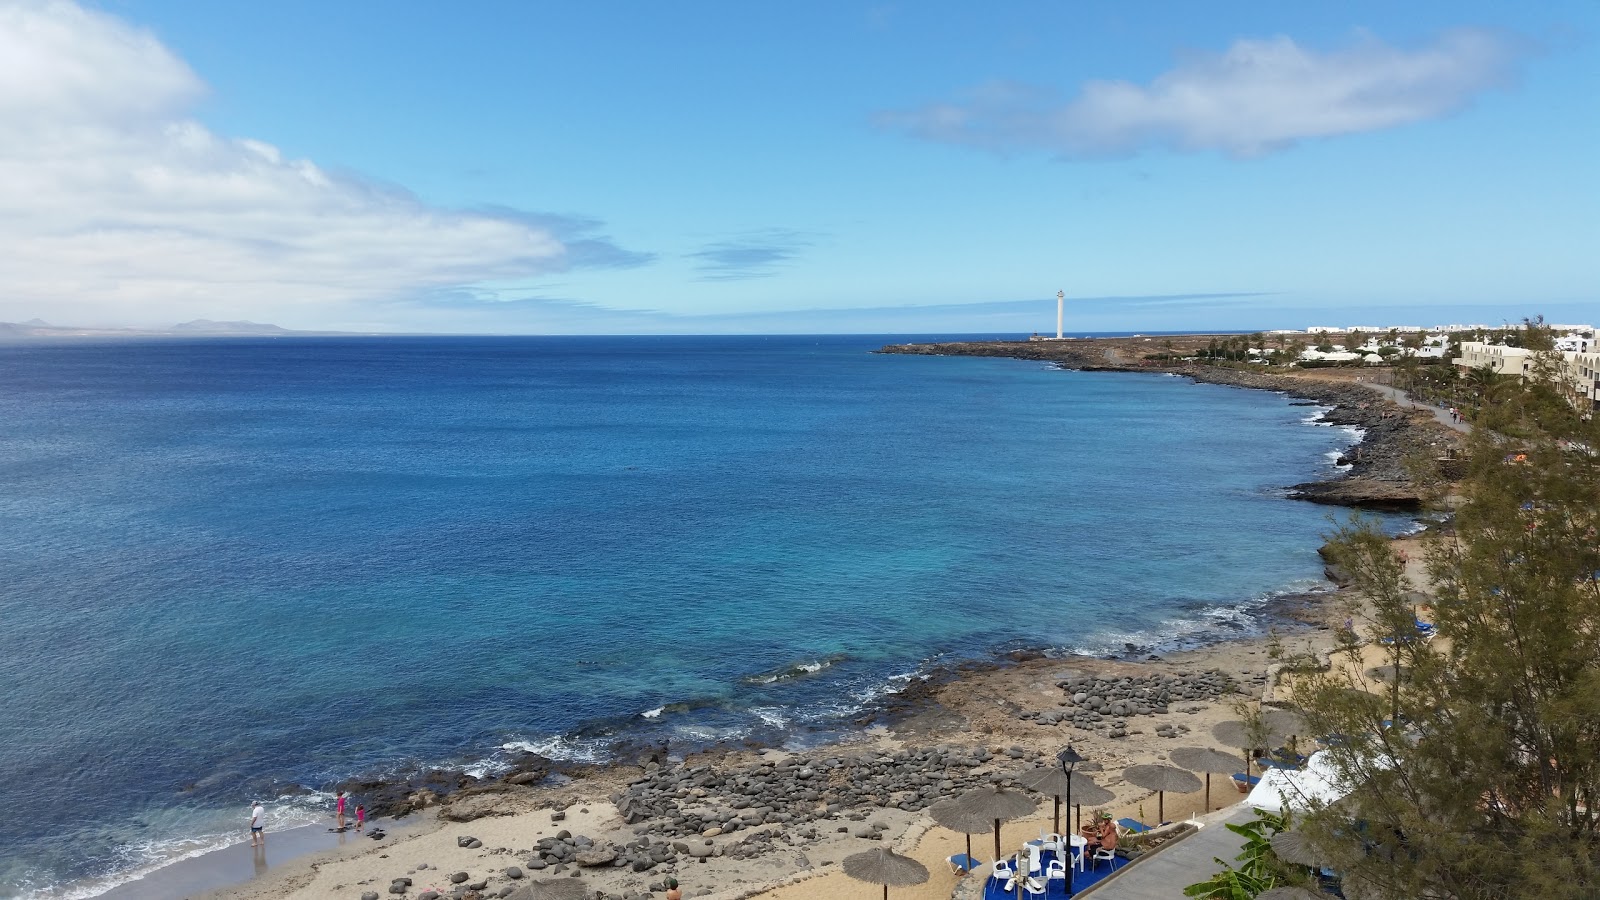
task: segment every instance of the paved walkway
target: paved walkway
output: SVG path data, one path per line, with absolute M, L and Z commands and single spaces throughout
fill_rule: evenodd
M 1088 896 L 1094 900 L 1181 900 L 1184 888 L 1222 871 L 1214 860 L 1220 858 L 1231 863 L 1244 847 L 1245 839 L 1224 827 L 1224 823 L 1244 824 L 1255 819 L 1256 811 L 1242 802 L 1233 807 L 1215 812 L 1198 819 L 1206 825 L 1197 833 L 1162 849 L 1094 889 Z
M 1415 401 L 1404 391 L 1389 385 L 1363 382 L 1362 386 L 1368 388 L 1393 401 L 1402 408 L 1430 410 L 1438 422 L 1461 433 L 1470 433 L 1473 427 L 1465 421 L 1452 421 L 1449 411 L 1446 409 Z

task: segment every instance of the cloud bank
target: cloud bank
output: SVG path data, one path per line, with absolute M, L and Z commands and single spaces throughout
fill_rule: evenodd
M 595 223 L 544 218 L 503 210 L 456 211 L 429 206 L 402 190 L 327 171 L 308 161 L 287 158 L 267 142 L 218 136 L 192 118 L 191 111 L 207 90 L 195 73 L 148 32 L 65 0 L 17 0 L 0 4 L 0 246 L 0 309 L 43 309 L 64 319 L 161 320 L 288 315 L 288 321 L 317 319 L 314 308 L 410 296 L 483 282 L 536 276 L 580 265 L 627 265 L 644 260 L 588 233 Z
M 802 249 L 810 245 L 811 241 L 799 233 L 782 229 L 770 229 L 704 245 L 701 249 L 689 254 L 701 279 L 714 281 L 762 278 L 776 275 L 779 269 L 796 258 Z
M 1085 83 L 1076 97 L 1067 100 L 1048 88 L 998 82 L 972 90 L 957 101 L 878 114 L 877 125 L 932 141 L 967 145 L 1004 152 L 1042 150 L 1074 157 L 1120 155 L 1155 146 L 1184 151 L 1218 151 L 1236 157 L 1252 157 L 1284 149 L 1299 141 L 1379 130 L 1444 116 L 1464 108 L 1478 95 L 1509 82 L 1525 50 L 1518 42 L 1485 30 L 1461 29 L 1446 32 L 1426 46 L 1405 50 L 1362 34 L 1347 48 L 1319 54 L 1286 37 L 1236 41 L 1225 53 L 1194 55 L 1146 85 L 1100 80 Z

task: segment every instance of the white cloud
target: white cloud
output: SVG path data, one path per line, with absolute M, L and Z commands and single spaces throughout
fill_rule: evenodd
M 1090 81 L 1069 101 L 1046 89 L 1003 83 L 978 88 L 956 102 L 879 115 L 879 124 L 931 140 L 977 146 L 1002 151 L 1040 149 L 1075 156 L 1122 154 L 1153 145 L 1185 151 L 1216 150 L 1235 156 L 1254 156 L 1286 148 L 1297 141 L 1378 130 L 1444 116 L 1465 107 L 1476 95 L 1507 82 L 1523 50 L 1516 42 L 1488 31 L 1458 28 L 1417 49 L 1396 48 L 1363 34 L 1348 48 L 1326 53 L 1306 49 L 1287 37 L 1237 41 L 1224 54 L 1195 55 L 1143 86 L 1124 81 Z
M 167 322 L 184 318 L 283 318 L 313 324 L 327 307 L 399 298 L 495 280 L 526 278 L 597 260 L 615 262 L 627 256 L 599 239 L 582 237 L 569 247 L 559 222 L 509 211 L 461 211 L 430 207 L 405 192 L 327 171 L 308 161 L 287 159 L 271 144 L 216 135 L 189 115 L 207 89 L 194 72 L 148 32 L 65 0 L 0 0 L 0 247 L 0 313 L 22 313 L 64 321 Z

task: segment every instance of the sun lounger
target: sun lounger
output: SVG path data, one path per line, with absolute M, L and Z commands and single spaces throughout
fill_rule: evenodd
M 964 873 L 976 870 L 984 865 L 981 861 L 965 854 L 957 854 L 947 858 L 947 862 L 951 865 L 952 868 Z
M 1124 834 L 1138 834 L 1151 831 L 1152 827 L 1130 817 L 1126 817 L 1121 819 L 1117 820 L 1117 826 L 1122 830 Z

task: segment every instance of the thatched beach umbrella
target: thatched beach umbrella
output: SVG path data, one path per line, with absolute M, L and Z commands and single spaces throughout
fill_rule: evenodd
M 1250 751 L 1255 749 L 1254 745 L 1255 741 L 1244 722 L 1237 720 L 1230 720 L 1216 724 L 1212 730 L 1213 737 L 1221 743 L 1234 747 L 1241 748 L 1244 765 L 1244 773 L 1248 779 L 1251 772 Z
M 1284 831 L 1276 834 L 1270 839 L 1270 845 L 1273 852 L 1279 859 L 1294 864 L 1317 868 L 1330 865 L 1332 860 L 1328 855 L 1314 848 L 1303 833 L 1294 831 Z
M 971 790 L 957 798 L 954 802 L 964 809 L 993 822 L 995 837 L 994 845 L 996 861 L 1001 857 L 1000 823 L 1004 820 L 1025 816 L 1035 811 L 1037 803 L 1019 792 L 1006 789 L 997 783 Z
M 1140 765 L 1125 769 L 1123 775 L 1124 779 L 1137 786 L 1158 792 L 1158 822 L 1164 822 L 1164 793 L 1169 790 L 1180 793 L 1199 791 L 1202 787 L 1200 779 L 1191 773 L 1177 767 L 1164 765 Z
M 1224 721 L 1213 726 L 1212 735 L 1220 743 L 1242 749 L 1245 767 L 1244 771 L 1247 777 L 1251 774 L 1250 751 L 1258 748 L 1263 749 L 1288 742 L 1295 736 L 1305 731 L 1307 726 L 1303 717 L 1297 712 L 1290 710 L 1267 710 L 1261 716 L 1266 733 L 1259 735 L 1261 743 L 1257 744 L 1245 723 L 1238 720 Z
M 880 847 L 847 857 L 842 862 L 843 871 L 850 877 L 865 882 L 883 885 L 883 897 L 887 900 L 889 886 L 905 886 L 925 883 L 929 877 L 929 872 L 921 863 L 913 859 L 896 853 L 888 848 Z
M 1171 761 L 1184 769 L 1205 774 L 1205 811 L 1209 813 L 1210 777 L 1212 773 L 1231 774 L 1233 767 L 1231 754 L 1210 748 L 1198 748 L 1191 747 L 1175 749 L 1169 755 Z
M 966 843 L 966 855 L 971 859 L 971 835 L 986 833 L 992 830 L 991 820 L 984 815 L 962 806 L 957 799 L 952 798 L 930 805 L 927 810 L 936 823 L 951 830 L 964 834 Z
M 1116 797 L 1113 793 L 1097 784 L 1091 777 L 1079 772 L 1073 772 L 1071 798 L 1076 818 L 1076 828 L 1081 830 L 1081 805 L 1099 806 L 1111 803 Z
M 591 892 L 581 880 L 574 878 L 562 878 L 533 881 L 519 888 L 511 894 L 508 900 L 586 900 L 591 896 Z
M 1288 709 L 1272 709 L 1264 712 L 1263 717 L 1269 732 L 1268 739 L 1270 744 L 1282 744 L 1287 743 L 1293 747 L 1299 736 L 1307 731 L 1309 726 L 1303 714 L 1296 710 Z
M 1081 805 L 1086 803 L 1092 806 L 1107 803 L 1114 799 L 1114 795 L 1095 783 L 1092 778 L 1077 771 L 1072 772 L 1070 778 L 1058 768 L 1042 767 L 1023 771 L 1013 779 L 1026 789 L 1054 797 L 1053 818 L 1053 831 L 1060 833 L 1060 808 L 1063 797 L 1070 796 L 1074 806 L 1079 809 L 1081 819 Z

